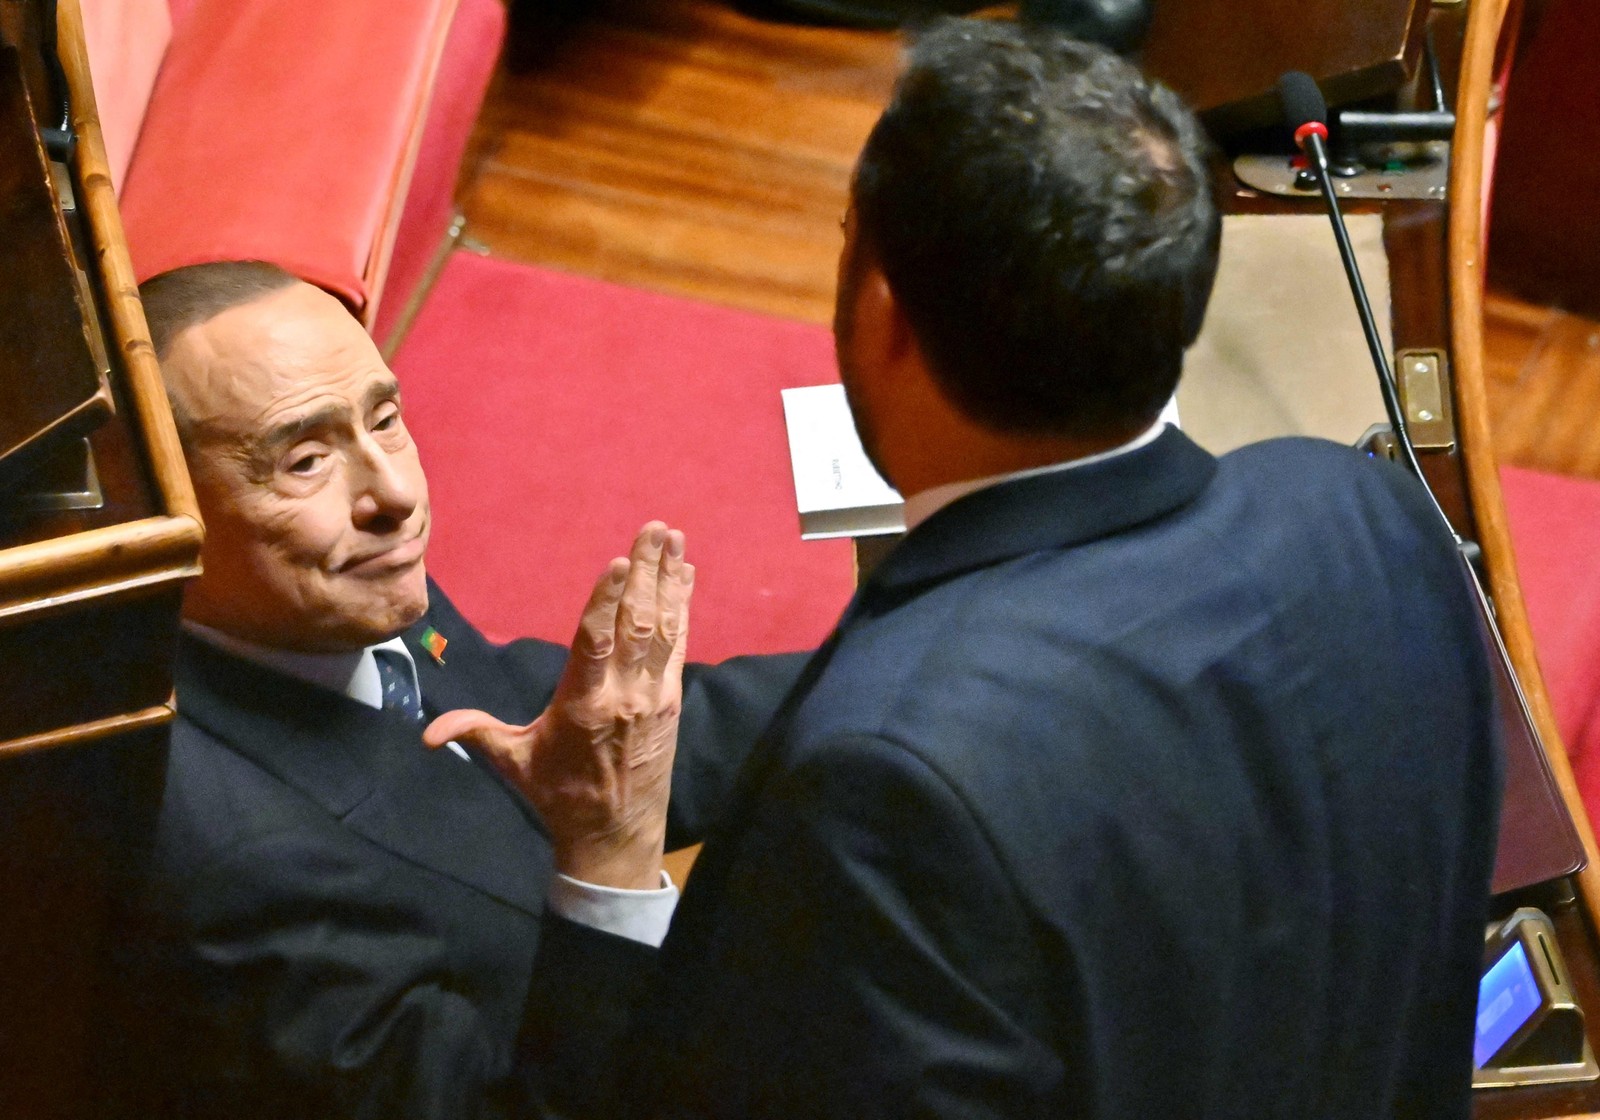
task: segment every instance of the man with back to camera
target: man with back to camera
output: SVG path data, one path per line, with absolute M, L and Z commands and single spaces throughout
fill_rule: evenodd
M 855 170 L 835 323 L 840 369 L 864 446 L 906 500 L 909 535 L 871 575 L 757 747 L 730 812 L 708 840 L 658 957 L 659 983 L 615 1052 L 597 1035 L 547 1052 L 568 1089 L 604 1084 L 569 1071 L 614 1068 L 630 1077 L 622 1098 L 570 1102 L 594 1114 L 724 1117 L 1466 1118 L 1472 1026 L 1498 802 L 1498 760 L 1487 665 L 1453 543 L 1414 479 L 1348 448 L 1309 439 L 1271 440 L 1216 459 L 1157 419 L 1201 324 L 1221 237 L 1200 130 L 1177 98 L 1104 51 L 1003 22 L 943 21 L 924 33 Z M 450 715 L 435 730 L 501 742 L 502 730 Z
M 109 1031 L 107 1110 L 132 1117 L 478 1118 L 523 1115 L 543 1109 L 541 1083 L 523 1076 L 522 1023 L 546 943 L 585 930 L 575 966 L 600 985 L 661 939 L 677 893 L 661 877 L 661 846 L 696 839 L 723 802 L 735 768 L 800 666 L 794 657 L 742 659 L 681 673 L 691 580 L 682 534 L 652 522 L 598 580 L 571 651 L 537 640 L 492 647 L 425 578 L 424 558 L 431 526 L 426 479 L 403 417 L 398 384 L 359 325 L 334 298 L 263 262 L 225 262 L 176 270 L 144 284 L 143 299 L 206 525 L 202 575 L 187 587 L 175 673 L 178 710 L 154 835 L 134 870 L 135 892 L 116 942 L 120 1027 Z M 526 727 L 515 754 L 473 759 L 460 748 L 423 750 L 423 721 L 456 708 L 483 708 Z M 665 807 L 679 703 L 684 735 L 669 823 Z M 564 1015 L 573 1028 L 603 1007 L 580 996 Z M 496 777 L 488 761 L 515 772 L 532 808 Z

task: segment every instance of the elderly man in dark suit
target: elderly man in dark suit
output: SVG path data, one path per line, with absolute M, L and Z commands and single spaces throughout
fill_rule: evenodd
M 536 640 L 491 646 L 426 578 L 424 560 L 431 526 L 426 479 L 403 416 L 398 384 L 361 328 L 336 300 L 273 266 L 245 261 L 182 268 L 145 284 L 143 297 L 207 527 L 203 575 L 188 588 L 175 678 L 178 709 L 156 833 L 136 861 L 117 952 L 121 1029 L 110 1029 L 109 1111 L 140 1117 L 467 1118 L 522 1115 L 543 1110 L 543 1085 L 523 1075 L 523 1013 L 540 978 L 542 941 L 581 929 L 600 947 L 576 965 L 597 985 L 660 940 L 677 895 L 660 870 L 663 844 L 696 840 L 721 802 L 737 766 L 799 666 L 793 658 L 751 658 L 683 672 L 685 617 L 693 579 L 681 534 L 654 523 L 599 578 L 571 651 Z M 514 744 L 494 757 L 422 746 L 423 723 L 450 709 L 484 709 L 518 726 Z M 669 766 L 680 705 L 684 739 L 668 823 Z M 574 1029 L 605 1007 L 579 996 L 567 1008 Z M 507 787 L 495 767 L 516 776 L 527 798 Z
M 676 1117 L 1466 1118 L 1473 1018 L 1498 802 L 1496 727 L 1478 619 L 1451 539 L 1413 477 L 1344 446 L 1302 439 L 1269 441 L 1216 459 L 1158 419 L 1202 320 L 1221 236 L 1200 130 L 1179 101 L 1106 51 L 1015 24 L 951 20 L 924 34 L 855 171 L 835 324 L 841 372 L 865 448 L 905 497 L 909 534 L 867 580 L 742 773 L 734 812 L 709 839 L 659 955 L 660 981 L 614 1069 L 646 1069 L 623 1099 L 574 1106 Z M 549 1054 L 575 1071 L 602 1053 L 593 1037 Z

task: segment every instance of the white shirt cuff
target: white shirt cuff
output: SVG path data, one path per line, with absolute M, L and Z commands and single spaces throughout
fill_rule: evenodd
M 548 905 L 555 914 L 567 920 L 658 948 L 666 936 L 679 896 L 679 890 L 663 870 L 661 876 L 662 888 L 654 890 L 634 890 L 595 885 L 557 873 L 550 887 Z

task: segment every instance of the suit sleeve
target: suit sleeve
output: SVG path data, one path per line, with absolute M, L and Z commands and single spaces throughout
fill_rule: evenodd
M 895 1116 L 983 1118 L 1041 1115 L 1059 1088 L 1061 1059 L 1045 1037 L 1038 950 L 1012 883 L 975 817 L 941 776 L 897 744 L 871 738 L 835 742 L 767 787 L 755 825 L 739 837 L 712 905 L 701 906 L 692 880 L 663 953 L 664 986 L 644 1046 L 655 1064 L 631 1091 L 638 1116 L 788 1118 Z
M 713 665 L 691 664 L 685 669 L 684 702 L 668 823 L 667 846 L 670 851 L 701 841 L 727 806 L 737 774 L 811 655 L 803 653 L 738 657 Z

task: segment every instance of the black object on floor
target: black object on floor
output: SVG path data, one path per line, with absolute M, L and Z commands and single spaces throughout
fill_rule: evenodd
M 1100 44 L 1120 53 L 1130 53 L 1140 45 L 1149 26 L 1153 10 L 1153 0 L 1023 0 L 1019 14 L 1023 21 L 1058 26 L 1076 38 Z
M 507 69 L 515 73 L 525 72 L 541 66 L 564 44 L 577 24 L 597 6 L 597 0 L 509 0 L 507 37 L 504 59 Z

